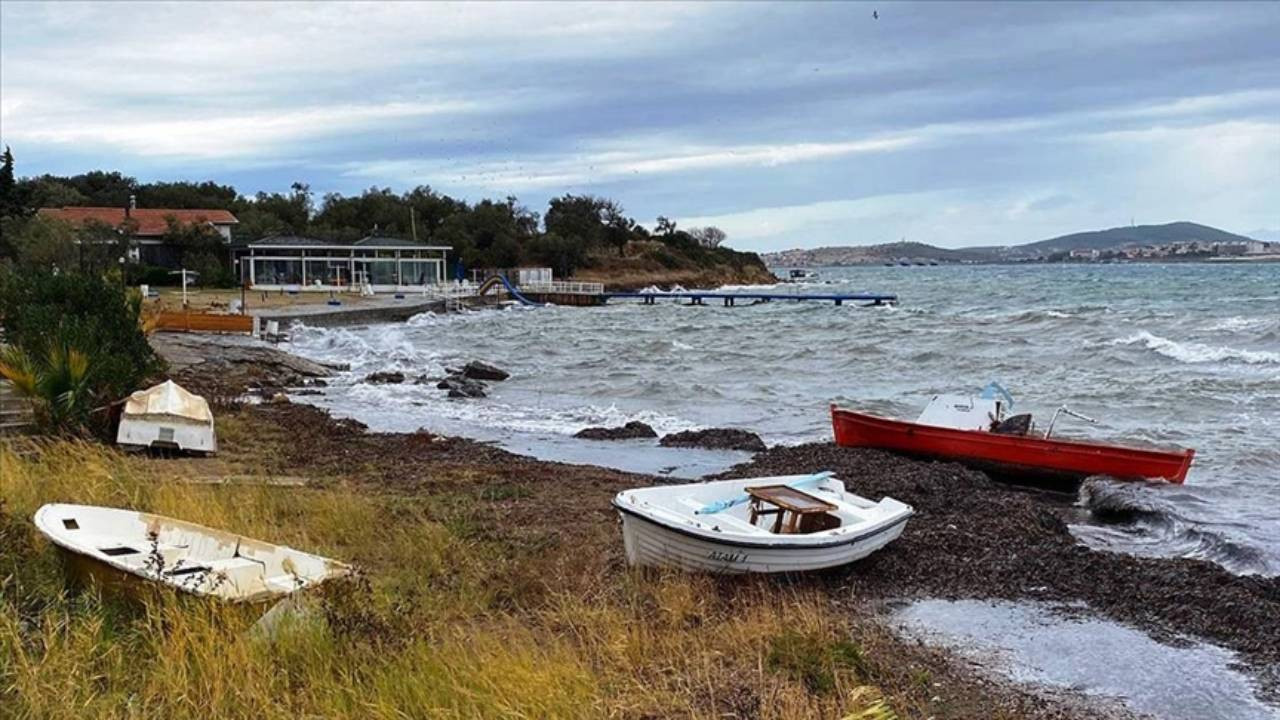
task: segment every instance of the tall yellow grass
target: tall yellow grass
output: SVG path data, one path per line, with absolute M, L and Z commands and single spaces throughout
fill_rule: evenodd
M 816 665 L 776 659 L 778 637 L 803 636 L 819 647 L 849 641 L 850 629 L 820 596 L 759 583 L 741 583 L 729 599 L 709 578 L 624 572 L 589 579 L 543 575 L 546 587 L 527 599 L 504 585 L 512 563 L 526 565 L 524 577 L 554 567 L 536 551 L 512 558 L 509 550 L 466 539 L 430 518 L 426 498 L 370 495 L 347 489 L 192 484 L 157 475 L 154 463 L 85 443 L 49 443 L 38 458 L 23 458 L 0 448 L 0 715 L 18 718 L 435 718 L 722 717 L 725 713 L 764 718 L 838 717 L 855 712 L 890 718 L 865 687 L 864 669 L 816 655 Z M 361 578 L 316 591 L 308 613 L 268 637 L 250 630 L 257 613 L 157 591 L 140 603 L 66 589 L 55 551 L 29 523 L 36 508 L 50 501 L 125 507 L 168 515 L 351 561 L 364 569 Z M 817 692 L 809 676 L 816 671 L 835 684 Z

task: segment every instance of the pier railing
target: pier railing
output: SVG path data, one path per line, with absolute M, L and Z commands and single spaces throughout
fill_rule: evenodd
M 604 292 L 604 283 L 560 281 L 529 283 L 518 285 L 519 290 L 525 293 L 554 294 L 568 294 L 599 295 Z
M 423 296 L 444 299 L 456 299 L 476 296 L 479 286 L 469 282 L 447 282 L 425 286 Z

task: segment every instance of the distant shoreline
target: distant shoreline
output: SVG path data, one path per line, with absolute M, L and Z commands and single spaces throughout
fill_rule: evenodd
M 1198 264 L 1214 265 L 1233 264 L 1257 264 L 1280 263 L 1280 255 L 1264 255 L 1260 256 L 1196 258 L 1181 259 L 1173 258 L 1132 259 L 1118 260 L 1080 260 L 1052 261 L 1040 259 L 1035 260 L 979 261 L 942 261 L 901 263 L 897 262 L 836 263 L 768 264 L 770 270 L 789 269 L 837 268 L 920 267 L 965 267 L 988 266 L 1092 266 L 1115 265 L 1154 265 L 1169 264 L 1173 265 Z

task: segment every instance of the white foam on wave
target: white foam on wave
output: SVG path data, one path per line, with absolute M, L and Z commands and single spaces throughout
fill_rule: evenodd
M 1280 353 L 1275 352 L 1250 350 L 1223 346 L 1216 347 L 1195 342 L 1179 342 L 1153 334 L 1147 331 L 1140 331 L 1135 334 L 1125 338 L 1112 341 L 1111 345 L 1131 345 L 1141 343 L 1148 349 L 1167 357 L 1186 363 L 1198 363 L 1236 361 L 1252 364 L 1263 364 L 1280 363 Z
M 432 413 L 458 422 L 502 428 L 512 431 L 567 435 L 572 435 L 588 427 L 617 427 L 633 421 L 643 422 L 651 426 L 659 435 L 702 428 L 681 418 L 656 411 L 647 410 L 627 412 L 614 405 L 602 406 L 586 404 L 562 408 L 544 408 L 512 405 L 489 401 L 474 402 L 454 401 L 443 401 L 431 406 Z
M 626 411 L 613 404 L 606 406 L 585 404 L 563 407 L 511 404 L 492 399 L 448 400 L 446 391 L 437 389 L 434 384 L 372 384 L 357 382 L 345 387 L 331 387 L 322 398 L 301 397 L 298 401 L 310 401 L 330 408 L 342 415 L 355 418 L 377 430 L 405 431 L 429 424 L 439 427 L 470 426 L 514 432 L 554 435 L 572 435 L 585 428 L 598 426 L 615 427 L 634 421 L 647 423 L 660 435 L 704 427 L 676 416 L 652 410 Z
M 1214 331 L 1237 332 L 1256 329 L 1265 327 L 1273 321 L 1264 317 L 1251 317 L 1233 316 L 1219 321 L 1209 327 L 1209 331 Z
M 378 370 L 393 370 L 421 372 L 435 369 L 442 362 L 439 354 L 420 343 L 415 343 L 401 325 L 380 325 L 376 332 L 360 331 L 344 328 L 309 327 L 304 325 L 295 325 L 292 330 L 292 351 L 313 360 L 349 365 L 353 374 Z
M 719 292 L 762 291 L 767 290 L 778 289 L 783 283 L 773 283 L 771 284 L 728 284 L 717 287 L 712 291 Z

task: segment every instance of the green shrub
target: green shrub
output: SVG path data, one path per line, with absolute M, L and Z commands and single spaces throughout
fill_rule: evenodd
M 680 269 L 684 264 L 681 259 L 665 248 L 659 248 L 652 251 L 651 256 L 666 269 L 673 270 Z
M 172 285 L 175 281 L 168 268 L 151 265 L 129 265 L 128 270 L 129 285 L 135 285 L 146 284 L 152 287 L 160 287 Z
M 55 337 L 43 353 L 31 353 L 16 347 L 6 347 L 0 350 L 0 374 L 11 381 L 17 390 L 32 399 L 35 419 L 38 425 L 49 431 L 58 432 L 74 431 L 89 425 L 93 399 L 91 392 L 92 368 L 85 353 Z
M 7 358 L 14 373 L 25 378 L 26 389 L 39 403 L 74 402 L 73 406 L 48 413 L 49 428 L 61 431 L 93 425 L 104 428 L 105 413 L 98 413 L 90 423 L 88 408 L 100 408 L 131 393 L 165 368 L 163 362 L 152 350 L 140 326 L 141 298 L 128 292 L 118 281 L 109 281 L 100 275 L 0 269 L 0 318 L 10 350 Z M 72 388 L 74 396 L 64 396 Z

